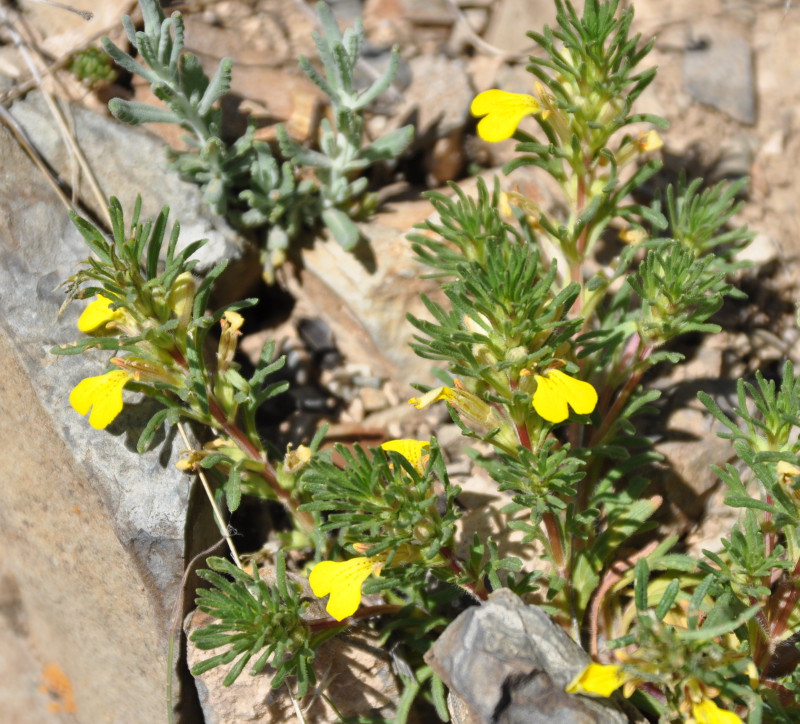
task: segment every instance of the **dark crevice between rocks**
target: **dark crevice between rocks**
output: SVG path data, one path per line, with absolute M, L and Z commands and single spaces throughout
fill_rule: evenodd
M 180 688 L 180 696 L 175 702 L 175 724 L 201 724 L 205 721 L 194 677 L 190 673 L 187 662 L 187 642 L 183 624 L 186 617 L 195 607 L 195 598 L 197 589 L 207 584 L 197 576 L 196 570 L 206 567 L 206 559 L 211 555 L 224 556 L 228 552 L 214 520 L 212 511 L 200 481 L 195 480 L 189 498 L 187 516 L 187 528 L 185 532 L 185 564 L 187 568 L 181 592 L 182 597 L 178 614 L 171 622 L 175 639 L 174 651 L 177 658 L 173 665 Z M 207 551 L 216 542 L 214 550 Z M 187 477 L 187 486 L 192 479 Z

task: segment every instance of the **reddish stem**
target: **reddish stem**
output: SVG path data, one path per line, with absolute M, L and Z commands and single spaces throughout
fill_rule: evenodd
M 564 551 L 561 542 L 557 522 L 553 513 L 549 512 L 543 514 L 542 518 L 549 540 L 552 555 L 561 575 L 566 578 Z
M 780 582 L 774 595 L 770 597 L 768 603 L 770 610 L 770 620 L 769 635 L 772 640 L 780 637 L 787 628 L 789 619 L 800 597 L 800 590 L 796 584 L 800 578 L 800 560 L 798 560 L 790 576 Z
M 459 577 L 465 574 L 465 570 L 461 562 L 453 551 L 448 547 L 442 547 L 439 552 L 446 560 L 452 572 Z M 480 601 L 486 601 L 488 598 L 488 594 L 483 586 L 479 587 L 473 583 L 460 583 L 458 585 L 475 598 Z
M 527 449 L 527 450 L 531 450 L 532 448 L 529 434 L 525 423 L 520 423 L 515 426 L 518 436 L 521 445 Z
M 306 512 L 298 510 L 296 503 L 292 498 L 290 493 L 279 485 L 275 471 L 263 454 L 237 425 L 227 420 L 225 413 L 213 397 L 208 397 L 209 412 L 220 427 L 250 459 L 260 463 L 262 469 L 261 474 L 265 481 L 281 503 L 286 507 L 307 533 L 314 531 L 314 522 L 312 517 Z
M 603 417 L 603 421 L 599 427 L 594 430 L 588 447 L 593 447 L 601 442 L 621 413 L 625 405 L 637 387 L 643 376 L 645 370 L 640 370 L 631 372 L 610 409 Z M 643 362 L 648 358 L 652 351 L 652 347 L 646 344 L 641 346 L 638 353 L 633 367 Z

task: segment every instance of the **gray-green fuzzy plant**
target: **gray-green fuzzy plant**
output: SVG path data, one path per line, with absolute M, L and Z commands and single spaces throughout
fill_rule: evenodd
M 267 143 L 255 140 L 252 127 L 232 143 L 223 139 L 219 101 L 229 93 L 233 62 L 225 57 L 211 79 L 205 73 L 197 57 L 184 49 L 184 22 L 179 11 L 166 18 L 158 0 L 139 0 L 144 20 L 144 31 L 137 31 L 128 15 L 122 21 L 130 45 L 139 53 L 137 58 L 116 46 L 109 38 L 102 39 L 105 50 L 121 67 L 149 82 L 155 95 L 166 105 L 162 107 L 117 98 L 108 103 L 113 116 L 132 125 L 156 122 L 179 124 L 188 134 L 184 139 L 190 150 L 170 152 L 171 159 L 182 176 L 202 186 L 204 198 L 217 213 L 227 215 L 236 225 L 253 230 L 263 237 L 263 261 L 267 275 L 285 259 L 291 245 L 303 233 L 315 230 L 321 220 L 344 249 L 352 250 L 359 241 L 359 231 L 353 220 L 367 217 L 377 206 L 376 195 L 367 192 L 368 180 L 361 174 L 374 163 L 397 159 L 412 141 L 413 127 L 402 127 L 369 144 L 365 143 L 364 109 L 389 86 L 397 69 L 398 52 L 395 47 L 388 70 L 364 90 L 358 87 L 355 74 L 365 36 L 360 20 L 342 34 L 328 6 L 323 1 L 316 5 L 323 33 L 313 33 L 323 67 L 320 73 L 307 58 L 300 58 L 301 69 L 330 97 L 334 119 L 322 121 L 318 151 L 293 141 L 283 127 L 279 127 L 280 157 Z

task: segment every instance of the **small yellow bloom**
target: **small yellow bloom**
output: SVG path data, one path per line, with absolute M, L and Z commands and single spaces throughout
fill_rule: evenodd
M 532 96 L 527 94 L 511 93 L 497 89 L 492 89 L 483 92 L 476 96 L 471 105 L 471 114 L 477 117 L 485 116 L 478 124 L 477 129 L 478 135 L 484 140 L 490 142 L 498 142 L 509 138 L 513 135 L 522 119 L 528 115 L 538 113 L 543 109 L 538 100 Z
M 295 474 L 307 467 L 311 460 L 312 456 L 312 449 L 304 445 L 299 445 L 296 449 L 292 449 L 291 442 L 287 447 L 282 469 L 284 473 Z
M 576 694 L 582 694 L 592 696 L 609 697 L 614 691 L 625 683 L 629 677 L 624 673 L 620 665 L 604 665 L 591 662 L 565 689 L 567 693 Z
M 91 409 L 89 420 L 91 426 L 96 429 L 102 429 L 112 422 L 121 411 L 123 407 L 122 391 L 125 386 L 133 377 L 129 372 L 122 370 L 114 370 L 102 375 L 83 379 L 72 391 L 69 398 L 70 404 L 81 415 L 85 415 Z
M 741 718 L 734 713 L 724 709 L 720 709 L 712 699 L 707 698 L 703 698 L 700 702 L 692 705 L 692 715 L 696 724 L 742 724 Z
M 361 588 L 365 580 L 374 572 L 378 572 L 383 563 L 384 556 L 375 557 L 357 557 L 343 562 L 323 561 L 315 566 L 309 576 L 309 583 L 315 595 L 320 598 L 331 594 L 325 610 L 339 622 L 355 613 L 361 602 Z
M 589 414 L 594 410 L 598 400 L 598 395 L 592 385 L 587 382 L 573 378 L 557 369 L 550 369 L 542 375 L 534 375 L 537 385 L 532 402 L 534 408 L 541 417 L 550 422 L 557 423 L 564 421 L 569 415 L 568 404 L 577 414 Z
M 422 396 L 409 399 L 408 403 L 414 406 L 419 410 L 435 402 L 443 400 L 449 402 L 455 398 L 455 394 L 452 388 L 444 387 L 435 388 L 429 391 Z
M 430 446 L 430 442 L 411 439 L 400 439 L 388 441 L 382 444 L 381 448 L 387 452 L 392 451 L 397 452 L 410 462 L 418 473 L 422 474 L 428 457 L 427 450 Z
M 663 141 L 659 134 L 654 130 L 651 130 L 640 135 L 636 142 L 637 149 L 642 153 L 657 150 L 663 147 Z
M 780 483 L 787 488 L 791 488 L 796 477 L 800 476 L 800 468 L 797 466 L 782 460 L 776 464 L 776 472 Z
M 97 331 L 110 322 L 116 321 L 124 317 L 122 310 L 117 309 L 113 310 L 109 307 L 113 302 L 105 296 L 98 294 L 97 299 L 91 302 L 84 310 L 80 316 L 77 324 L 79 331 L 86 333 L 91 333 Z
M 620 230 L 618 237 L 624 243 L 633 245 L 638 244 L 645 240 L 647 236 L 646 232 L 643 229 L 628 228 Z
M 244 317 L 237 312 L 229 311 L 225 311 L 220 321 L 221 329 L 221 333 L 217 353 L 218 372 L 222 373 L 226 372 L 232 365 L 238 343 L 238 339 L 241 335 L 241 328 L 244 323 Z

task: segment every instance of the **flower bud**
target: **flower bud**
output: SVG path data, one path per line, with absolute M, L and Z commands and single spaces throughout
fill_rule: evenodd
M 304 445 L 299 445 L 296 449 L 292 449 L 290 444 L 285 455 L 282 468 L 284 473 L 291 474 L 296 474 L 308 466 L 312 456 L 312 452 L 310 448 Z
M 191 319 L 196 289 L 194 279 L 191 272 L 183 272 L 177 276 L 169 292 L 167 300 L 170 308 L 178 319 L 180 326 L 185 327 Z
M 226 311 L 220 321 L 222 331 L 218 347 L 217 358 L 219 372 L 223 373 L 231 367 L 238 343 L 238 338 L 241 334 L 240 330 L 244 322 L 244 318 L 236 312 L 230 311 Z

